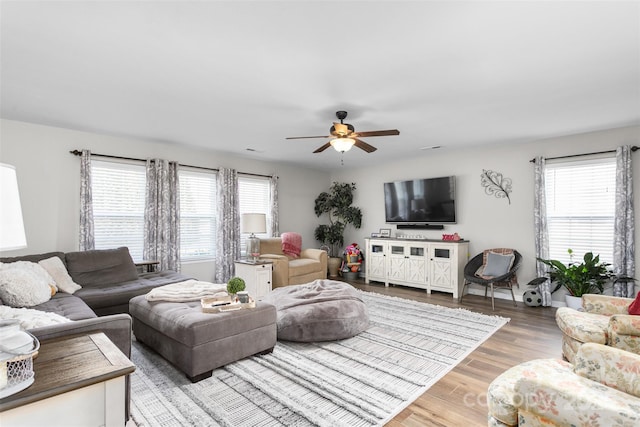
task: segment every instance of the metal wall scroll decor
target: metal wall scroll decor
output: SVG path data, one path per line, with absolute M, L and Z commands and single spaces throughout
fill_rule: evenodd
M 510 205 L 510 199 L 509 195 L 512 191 L 512 180 L 503 176 L 501 173 L 490 170 L 483 170 L 481 177 L 481 184 L 487 195 L 495 195 L 496 198 L 506 198 Z

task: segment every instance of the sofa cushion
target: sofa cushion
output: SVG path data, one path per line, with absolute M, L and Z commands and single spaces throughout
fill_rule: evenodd
M 35 309 L 48 312 L 53 312 L 72 320 L 80 320 L 98 317 L 89 306 L 81 299 L 76 296 L 65 293 L 57 293 L 48 301 L 33 307 Z
M 556 312 L 556 322 L 559 328 L 563 333 L 572 338 L 583 343 L 588 342 L 603 344 L 607 344 L 607 329 L 609 322 L 609 317 L 575 310 L 567 307 L 560 307 Z
M 286 232 L 281 234 L 282 244 L 282 252 L 286 255 L 291 258 L 299 258 L 302 247 L 302 237 L 300 234 L 293 232 Z
M 628 309 L 628 313 L 631 315 L 640 315 L 640 291 L 636 296 L 633 302 L 629 305 Z
M 31 307 L 48 301 L 51 297 L 53 288 L 55 288 L 54 281 L 51 277 L 39 264 L 26 261 L 18 261 L 16 262 L 0 264 L 0 298 L 4 304 L 14 307 Z
M 54 256 L 50 258 L 39 261 L 38 264 L 42 266 L 51 276 L 55 282 L 58 290 L 71 294 L 72 294 L 82 287 L 75 283 L 69 275 L 65 265 L 59 257 Z
M 74 282 L 84 287 L 102 286 L 109 285 L 135 280 L 138 278 L 138 273 L 135 265 L 130 255 L 128 248 L 121 247 L 116 249 L 96 250 L 73 252 L 66 253 L 67 269 Z
M 136 296 L 146 294 L 152 289 L 161 286 L 186 280 L 190 278 L 169 270 L 164 271 L 145 273 L 135 279 L 119 283 L 115 286 L 108 284 L 85 287 L 75 292 L 74 295 L 82 299 L 92 309 L 100 314 L 101 310 L 106 307 L 113 307 L 123 305 L 127 305 L 132 298 Z
M 307 274 L 314 273 L 318 271 L 321 264 L 318 260 L 306 258 L 299 258 L 297 259 L 291 259 L 289 262 L 289 277 L 299 276 Z
M 48 253 L 28 255 L 15 257 L 8 257 L 0 258 L 0 262 L 5 263 L 10 263 L 18 261 L 27 261 L 37 263 L 42 260 L 50 258 L 55 256 L 61 259 L 64 264 L 66 261 L 65 254 L 62 252 L 48 252 Z

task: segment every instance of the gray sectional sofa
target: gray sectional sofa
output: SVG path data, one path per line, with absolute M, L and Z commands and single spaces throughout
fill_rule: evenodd
M 189 279 L 188 277 L 172 271 L 151 272 L 139 274 L 127 248 L 123 247 L 117 249 L 84 251 L 80 252 L 56 252 L 8 258 L 0 258 L 0 262 L 5 263 L 20 261 L 36 262 L 56 256 L 61 259 L 73 281 L 83 287 L 72 294 L 58 292 L 49 301 L 29 308 L 56 313 L 72 320 L 71 322 L 36 328 L 29 330 L 40 340 L 85 333 L 104 332 L 127 357 L 131 357 L 132 327 L 132 319 L 128 313 L 130 299 L 136 296 L 145 294 L 152 288 Z M 128 420 L 129 412 L 129 381 L 127 377 L 127 390 L 126 415 Z
M 156 287 L 189 279 L 190 278 L 172 271 L 162 271 L 139 274 L 127 248 L 123 247 L 116 249 L 69 252 L 56 252 L 7 258 L 0 258 L 0 262 L 5 263 L 20 261 L 28 261 L 35 262 L 56 256 L 61 259 L 72 279 L 83 287 L 72 295 L 62 292 L 56 293 L 49 301 L 31 308 L 59 314 L 74 321 L 67 323 L 37 328 L 30 330 L 38 339 L 46 339 L 80 333 L 102 331 L 129 357 L 131 348 L 131 318 L 128 314 L 129 300 L 136 296 L 144 294 Z

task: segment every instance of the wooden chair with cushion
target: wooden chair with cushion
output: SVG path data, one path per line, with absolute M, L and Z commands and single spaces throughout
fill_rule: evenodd
M 485 299 L 489 288 L 491 292 L 492 310 L 495 310 L 494 293 L 494 288 L 506 288 L 510 291 L 515 306 L 517 306 L 512 287 L 517 284 L 516 270 L 521 266 L 522 257 L 520 253 L 514 249 L 504 248 L 495 248 L 486 250 L 472 258 L 466 265 L 464 269 L 464 274 L 465 282 L 459 300 L 461 302 L 466 287 L 470 284 L 477 284 L 485 287 Z

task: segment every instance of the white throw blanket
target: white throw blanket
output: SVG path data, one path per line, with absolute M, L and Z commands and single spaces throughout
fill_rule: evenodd
M 227 296 L 226 288 L 226 284 L 217 284 L 190 279 L 185 281 L 162 286 L 151 290 L 146 296 L 147 301 L 164 301 L 181 302 L 196 301 L 206 297 L 222 297 Z
M 42 311 L 34 309 L 22 308 L 15 308 L 3 305 L 0 305 L 0 319 L 4 320 L 9 319 L 16 319 L 20 321 L 20 327 L 23 329 L 30 329 L 64 323 L 71 322 L 71 320 L 55 313 Z

